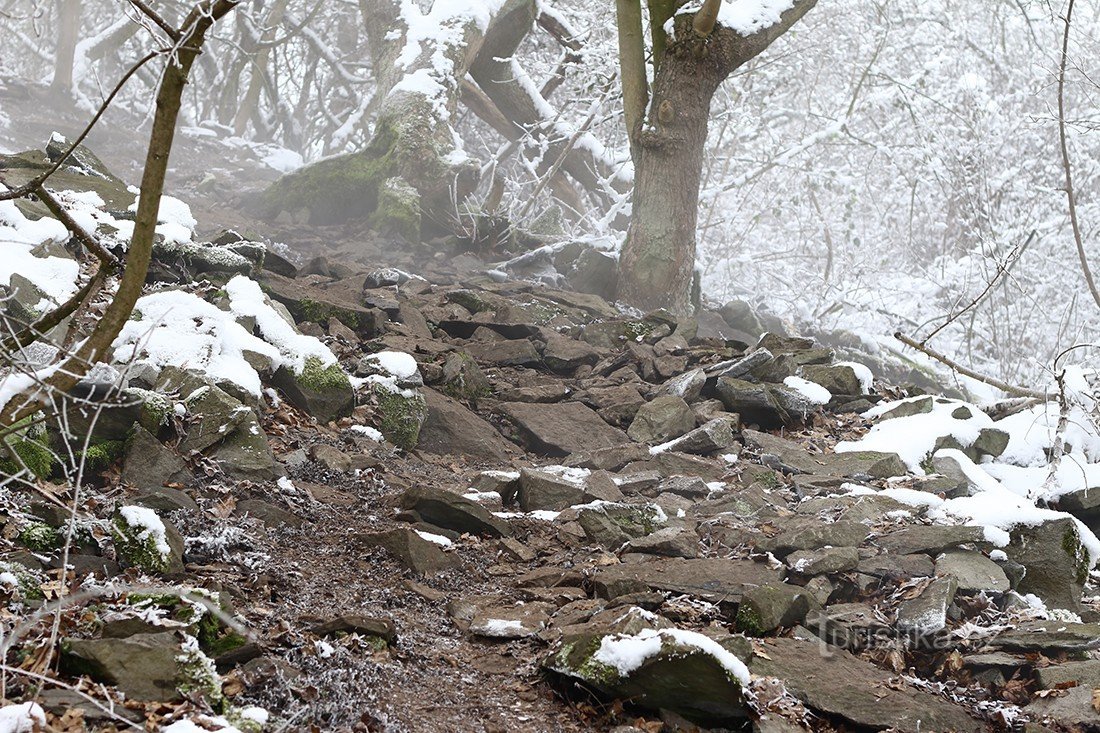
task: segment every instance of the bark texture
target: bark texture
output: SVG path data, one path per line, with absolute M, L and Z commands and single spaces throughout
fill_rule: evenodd
M 782 15 L 781 22 L 747 37 L 720 25 L 703 38 L 695 32 L 693 15 L 677 15 L 674 38 L 668 38 L 665 53 L 655 74 L 647 122 L 633 134 L 632 147 L 635 157 L 635 187 L 632 217 L 620 262 L 619 299 L 645 310 L 665 308 L 677 314 L 690 314 L 694 308 L 691 297 L 696 245 L 696 227 L 703 156 L 707 136 L 711 101 L 717 88 L 733 71 L 763 51 L 816 4 L 816 0 L 802 0 Z

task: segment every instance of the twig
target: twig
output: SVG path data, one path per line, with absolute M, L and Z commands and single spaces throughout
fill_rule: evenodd
M 926 343 L 941 331 L 971 309 L 975 308 L 996 285 L 1001 276 L 1009 272 L 1012 262 L 1023 253 L 1037 236 L 1037 232 L 1032 230 L 1023 246 L 1009 255 L 1006 259 L 1006 264 L 998 263 L 997 272 L 980 294 L 966 306 L 951 316 L 944 322 L 923 339 L 922 343 Z
M 165 19 L 143 0 L 128 0 L 131 4 L 145 15 L 166 33 L 173 41 L 177 43 L 181 40 L 181 33 L 169 23 Z
M 1065 98 L 1064 93 L 1072 15 L 1074 6 L 1074 0 L 1069 0 L 1064 19 L 1065 30 L 1064 30 L 1058 80 L 1058 121 L 1060 146 L 1065 179 L 1065 189 L 1071 226 L 1082 271 L 1091 294 L 1097 306 L 1100 307 L 1100 294 L 1088 263 L 1077 213 L 1075 190 L 1072 179 L 1071 164 L 1068 148 L 1066 131 Z
M 1022 397 L 1030 397 L 1044 400 L 1048 399 L 1047 393 L 1012 385 L 998 379 L 981 374 L 962 365 L 930 347 L 911 338 L 900 332 L 895 332 L 894 337 L 906 345 L 911 347 L 942 363 L 958 373 L 997 388 L 1011 395 Z

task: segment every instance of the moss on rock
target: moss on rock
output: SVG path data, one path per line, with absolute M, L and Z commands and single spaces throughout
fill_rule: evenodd
M 35 422 L 37 415 L 32 415 L 16 423 L 10 433 L 0 444 L 0 473 L 11 476 L 21 472 L 24 467 L 36 478 L 43 479 L 48 478 L 52 473 L 56 458 L 48 447 L 45 426 Z
M 427 416 L 427 405 L 424 396 L 414 390 L 403 390 L 384 383 L 375 383 L 373 388 L 382 418 L 380 429 L 387 440 L 403 450 L 412 450 L 417 445 L 421 428 Z

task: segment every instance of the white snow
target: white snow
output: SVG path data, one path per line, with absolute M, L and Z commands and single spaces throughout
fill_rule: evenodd
M 31 733 L 45 728 L 46 722 L 45 713 L 41 706 L 33 702 L 7 705 L 0 709 L 0 733 Z
M 594 661 L 613 667 L 622 676 L 628 676 L 652 657 L 660 653 L 663 643 L 668 641 L 677 646 L 696 649 L 710 655 L 731 675 L 740 681 L 742 685 L 749 685 L 751 675 L 743 662 L 715 641 L 697 632 L 679 629 L 646 629 L 634 635 L 615 634 L 604 637 L 599 647 L 592 657 Z
M 197 221 L 192 214 L 189 205 L 179 199 L 167 195 L 163 195 L 159 204 L 156 233 L 163 236 L 168 243 L 187 243 L 192 241 L 194 229 L 197 225 Z M 136 212 L 140 198 L 140 194 L 136 188 L 131 186 L 131 190 L 138 194 L 134 202 L 129 208 L 129 212 Z
M 448 538 L 441 535 L 418 530 L 415 530 L 417 535 L 427 541 L 443 547 L 449 547 L 453 546 L 453 542 Z
M 163 556 L 167 556 L 171 551 L 167 538 L 167 531 L 163 522 L 154 510 L 144 507 L 130 505 L 118 508 L 119 514 L 130 528 L 138 530 L 136 539 L 143 541 L 152 537 L 155 549 Z
M 180 291 L 162 291 L 143 296 L 135 307 L 136 318 L 127 322 L 114 343 L 114 359 L 121 364 L 144 360 L 159 367 L 168 365 L 205 372 L 212 380 L 233 382 L 257 397 L 261 395 L 261 379 L 249 358 L 254 362 L 258 357 L 273 369 L 284 366 L 300 374 L 308 357 L 316 357 L 325 367 L 337 362 L 335 355 L 316 338 L 300 334 L 266 303 L 257 283 L 243 276 L 237 276 L 225 286 L 230 302 L 230 312 L 224 311 L 195 295 Z M 236 321 L 237 317 L 254 319 L 264 339 L 253 336 Z
M 909 469 L 917 475 L 925 475 L 921 463 L 934 451 L 938 440 L 948 436 L 953 437 L 962 446 L 970 446 L 979 436 L 983 429 L 995 427 L 993 421 L 977 407 L 964 401 L 942 398 L 933 398 L 931 412 L 878 421 L 865 436 L 857 441 L 842 441 L 836 445 L 835 452 L 872 451 L 893 452 L 898 454 Z M 876 418 L 901 404 L 929 398 L 925 397 L 883 403 L 864 413 L 864 417 Z M 966 410 L 968 417 L 956 418 L 951 415 L 957 410 Z
M 836 366 L 847 366 L 852 369 L 860 383 L 864 394 L 872 394 L 874 383 L 874 377 L 872 371 L 865 365 L 857 362 L 849 361 L 840 361 L 835 363 Z
M 775 25 L 780 21 L 782 13 L 795 6 L 797 0 L 724 0 L 719 9 L 718 23 L 735 31 L 742 36 L 748 36 Z M 702 4 L 701 0 L 693 0 L 677 11 L 677 15 L 697 12 Z M 665 23 L 666 32 L 672 33 L 674 23 L 670 20 Z
M 353 432 L 376 442 L 383 442 L 384 437 L 380 431 L 370 426 L 358 425 L 352 425 L 349 429 Z
M 479 633 L 485 636 L 496 637 L 507 637 L 516 634 L 523 634 L 527 632 L 523 625 L 519 620 L 509 619 L 487 619 L 483 624 L 479 625 Z
M 832 396 L 828 389 L 816 383 L 797 376 L 789 376 L 784 379 L 784 385 L 798 392 L 808 400 L 813 403 L 823 405 L 828 403 L 832 398 Z
M 407 353 L 394 351 L 382 351 L 365 357 L 365 359 L 376 362 L 380 368 L 398 380 L 406 380 L 414 377 L 418 372 L 418 365 L 414 357 Z

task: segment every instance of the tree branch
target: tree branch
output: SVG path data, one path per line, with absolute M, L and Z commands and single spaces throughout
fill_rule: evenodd
M 895 332 L 894 337 L 905 345 L 909 346 L 942 363 L 958 373 L 994 387 L 1014 396 L 1036 398 L 1045 400 L 1049 397 L 1046 393 L 1009 384 L 998 379 L 981 374 L 960 364 L 941 353 L 924 344 L 920 343 L 900 332 Z

